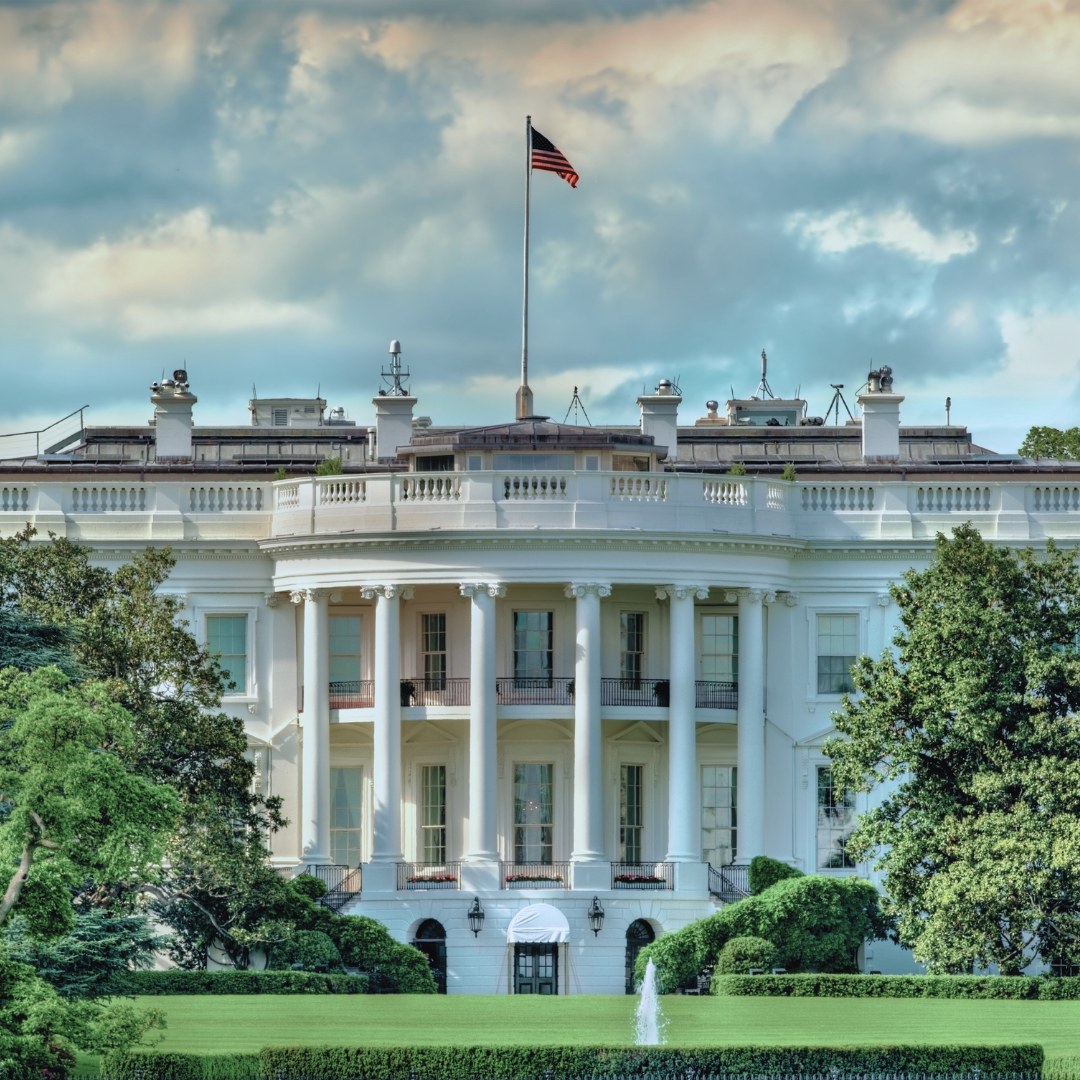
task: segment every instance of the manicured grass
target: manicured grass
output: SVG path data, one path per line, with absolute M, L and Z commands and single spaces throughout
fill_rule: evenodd
M 279 996 L 235 997 L 176 996 L 139 999 L 147 1007 L 164 1009 L 169 1023 L 161 1049 L 210 1053 L 255 1051 L 265 1045 L 624 1044 L 632 1042 L 634 998 L 614 996 L 539 997 Z M 972 1042 L 986 1045 L 1039 1041 L 1050 1058 L 1080 1055 L 1080 1002 L 981 1001 L 926 999 L 725 998 L 673 996 L 662 999 L 667 1041 L 673 1045 L 799 1045 Z

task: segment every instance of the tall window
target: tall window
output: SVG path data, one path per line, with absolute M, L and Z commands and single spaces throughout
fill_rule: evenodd
M 527 763 L 514 765 L 514 863 L 549 863 L 553 862 L 553 826 L 552 803 L 554 766 L 550 764 Z
M 644 811 L 643 806 L 643 766 L 623 764 L 621 768 L 620 787 L 620 820 L 619 853 L 620 862 L 639 863 L 643 858 Z
M 734 614 L 706 613 L 701 614 L 700 633 L 700 678 L 704 681 L 738 683 L 738 616 Z
M 330 837 L 331 859 L 333 863 L 353 867 L 359 866 L 361 859 L 361 769 L 357 767 L 331 767 L 330 772 L 330 800 L 331 806 Z
M 549 611 L 515 611 L 514 616 L 514 647 L 513 668 L 515 681 L 526 687 L 540 683 L 550 686 L 553 672 L 553 613 Z
M 620 678 L 635 687 L 639 685 L 644 673 L 645 661 L 645 613 L 633 612 L 622 611 L 620 615 Z
M 422 641 L 424 690 L 442 690 L 446 689 L 447 660 L 446 614 L 440 613 L 426 613 L 421 616 L 421 637 Z
M 426 765 L 421 768 L 420 816 L 421 820 L 421 859 L 425 862 L 443 864 L 446 860 L 446 765 Z
M 208 614 L 206 618 L 206 639 L 209 652 L 214 653 L 232 685 L 226 693 L 245 694 L 248 688 L 247 671 L 247 615 L 223 614 Z
M 822 694 L 839 694 L 849 692 L 853 689 L 850 672 L 857 656 L 858 616 L 854 614 L 818 614 L 817 619 L 817 693 Z
M 701 810 L 702 860 L 716 866 L 728 865 L 735 859 L 737 852 L 737 770 L 736 766 L 702 765 L 701 770 Z
M 329 654 L 329 679 L 330 683 L 359 682 L 361 675 L 361 615 L 330 615 L 329 620 L 328 640 Z
M 831 769 L 827 767 L 817 767 L 817 822 L 816 833 L 817 869 L 837 869 L 854 868 L 856 864 L 847 853 L 847 842 L 854 828 L 855 818 L 854 798 L 851 791 L 834 786 Z

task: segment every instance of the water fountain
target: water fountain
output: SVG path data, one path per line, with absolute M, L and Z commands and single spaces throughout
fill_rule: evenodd
M 640 991 L 640 998 L 635 1017 L 635 1044 L 640 1045 L 659 1045 L 665 1042 L 663 1032 L 664 1022 L 660 1008 L 655 966 L 651 958 L 647 963 L 644 979 Z

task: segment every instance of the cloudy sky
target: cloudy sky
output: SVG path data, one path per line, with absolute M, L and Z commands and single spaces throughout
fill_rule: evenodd
M 1080 423 L 1080 3 L 1064 0 L 318 0 L 169 2 L 0 0 L 0 433 L 39 427 L 86 403 L 89 423 L 146 421 L 149 383 L 181 365 L 189 370 L 200 423 L 245 422 L 248 397 L 321 394 L 367 424 L 391 337 L 401 339 L 419 409 L 437 423 L 509 419 L 520 359 L 525 115 L 564 152 L 582 176 L 577 190 L 546 172 L 533 175 L 529 361 L 537 411 L 563 420 L 576 384 L 593 423 L 634 422 L 637 394 L 666 376 L 682 385 L 684 421 L 703 414 L 705 400 L 753 392 L 764 347 L 773 391 L 804 396 L 819 415 L 840 381 L 851 404 L 870 367 L 892 364 L 906 423 L 945 421 L 944 401 L 984 446 L 1011 453 L 1032 423 Z

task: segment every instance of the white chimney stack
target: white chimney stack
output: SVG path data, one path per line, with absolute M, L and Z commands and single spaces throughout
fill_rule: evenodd
M 862 454 L 864 462 L 871 463 L 891 462 L 899 459 L 899 407 L 904 397 L 893 392 L 892 369 L 886 365 L 868 374 L 866 390 L 856 398 L 862 410 Z
M 192 458 L 193 407 L 198 398 L 190 392 L 187 372 L 181 368 L 173 372 L 173 377 L 151 385 L 151 402 L 154 408 L 155 444 L 155 457 L 158 462 L 190 462 Z
M 659 383 L 653 395 L 642 395 L 637 398 L 641 415 L 641 431 L 643 435 L 652 436 L 656 446 L 666 446 L 668 450 L 667 460 L 673 461 L 677 459 L 678 430 L 678 408 L 682 400 L 681 396 L 676 394 L 672 383 L 665 379 Z

